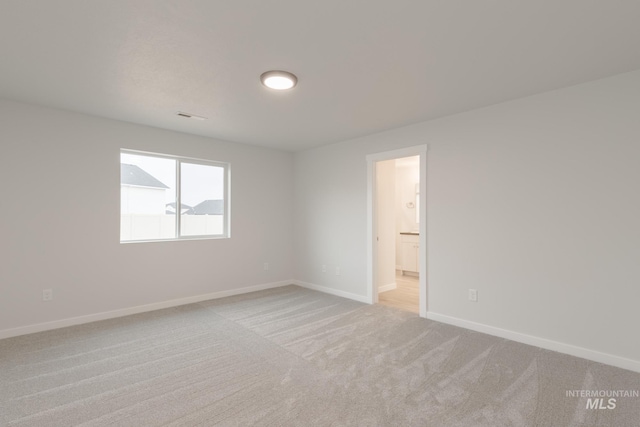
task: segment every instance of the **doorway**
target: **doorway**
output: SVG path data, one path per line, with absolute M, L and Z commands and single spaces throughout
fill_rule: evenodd
M 426 158 L 427 146 L 423 145 L 403 149 L 367 155 L 368 172 L 368 296 L 371 303 L 382 303 L 418 313 L 422 317 L 426 317 L 427 309 L 426 232 Z

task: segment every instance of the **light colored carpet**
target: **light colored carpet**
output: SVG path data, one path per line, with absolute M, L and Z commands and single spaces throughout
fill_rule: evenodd
M 566 397 L 566 390 L 640 390 L 639 374 L 422 319 L 414 314 L 382 306 L 371 306 L 293 286 L 280 288 L 9 339 L 0 340 L 0 425 L 5 426 L 330 426 L 617 426 L 640 426 L 640 399 L 618 397 L 615 409 L 586 409 L 586 398 Z

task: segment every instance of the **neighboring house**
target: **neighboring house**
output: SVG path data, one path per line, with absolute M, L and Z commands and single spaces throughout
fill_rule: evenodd
M 190 206 L 185 204 L 181 204 L 180 209 L 182 215 L 186 214 L 188 215 L 193 214 L 193 208 Z M 176 212 L 176 202 L 173 202 L 166 204 L 166 214 L 175 214 Z
M 127 164 L 121 164 L 121 214 L 165 214 L 166 208 L 166 204 L 165 191 L 170 188 L 147 172 L 135 165 Z
M 193 214 L 198 215 L 223 215 L 224 209 L 224 200 L 206 200 L 193 207 Z

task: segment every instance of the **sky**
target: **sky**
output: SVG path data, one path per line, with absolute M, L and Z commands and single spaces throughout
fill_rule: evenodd
M 182 171 L 181 178 L 182 189 L 181 193 L 182 203 L 192 207 L 205 200 L 223 199 L 224 191 L 223 185 L 224 179 L 224 168 L 215 166 L 197 164 L 182 161 Z M 136 165 L 157 179 L 170 188 L 166 192 L 166 203 L 175 202 L 176 192 L 176 160 L 172 159 L 126 153 L 121 153 L 121 163 Z

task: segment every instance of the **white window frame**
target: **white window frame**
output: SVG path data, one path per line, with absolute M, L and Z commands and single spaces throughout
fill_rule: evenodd
M 188 240 L 219 239 L 225 239 L 230 238 L 230 162 L 215 161 L 151 152 L 120 148 L 120 154 L 127 154 L 175 160 L 176 164 L 176 216 L 176 232 L 175 237 L 171 238 L 146 239 L 138 240 L 120 240 L 121 244 L 149 242 L 158 242 Z M 223 168 L 223 175 L 224 179 L 223 186 L 223 233 L 215 235 L 195 235 L 181 236 L 181 229 L 181 164 L 183 163 L 196 164 Z M 123 208 L 119 205 L 120 213 Z

